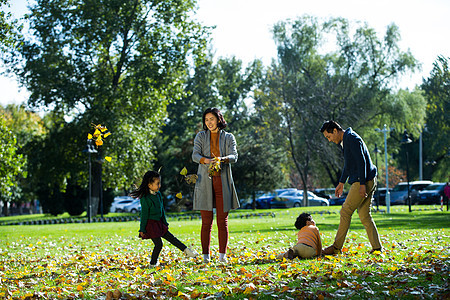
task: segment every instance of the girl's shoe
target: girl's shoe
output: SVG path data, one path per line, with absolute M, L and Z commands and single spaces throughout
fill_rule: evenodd
M 220 263 L 227 264 L 228 262 L 227 258 L 225 253 L 219 253 L 219 258 L 218 260 Z
M 183 252 L 185 253 L 187 257 L 194 258 L 199 255 L 198 254 L 195 250 L 193 250 L 189 249 L 191 248 L 186 248 Z
M 149 268 L 157 268 L 155 267 L 159 266 L 159 264 L 157 261 L 155 264 L 151 264 L 150 263 Z
M 228 262 L 227 258 L 225 257 L 221 258 L 218 259 L 218 260 L 220 263 L 227 264 Z

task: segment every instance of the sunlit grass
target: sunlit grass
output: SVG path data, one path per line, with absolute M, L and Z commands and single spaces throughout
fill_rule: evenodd
M 437 211 L 435 207 L 422 207 L 422 211 L 407 212 L 406 207 L 392 207 L 391 214 L 373 213 L 386 251 L 369 256 L 370 246 L 364 229 L 355 213 L 342 255 L 307 260 L 275 261 L 275 256 L 295 243 L 296 231 L 293 225 L 298 214 L 303 211 L 313 212 L 313 216 L 320 230 L 324 247 L 331 244 L 339 222 L 339 207 L 325 208 L 315 207 L 284 210 L 274 210 L 275 217 L 245 217 L 246 211 L 236 211 L 229 218 L 230 239 L 228 255 L 229 265 L 216 264 L 218 252 L 217 229 L 214 223 L 212 238 L 212 264 L 202 264 L 201 258 L 187 259 L 179 250 L 165 242 L 160 258 L 161 266 L 154 270 L 148 267 L 153 246 L 152 241 L 143 241 L 137 238 L 139 223 L 135 221 L 110 223 L 4 226 L 0 226 L 0 268 L 1 284 L 0 297 L 20 299 L 33 296 L 37 298 L 88 298 L 95 299 L 120 293 L 124 297 L 177 297 L 186 299 L 203 298 L 212 295 L 228 298 L 252 298 L 271 299 L 275 295 L 281 298 L 293 297 L 302 298 L 335 298 L 339 297 L 383 299 L 390 297 L 414 298 L 417 293 L 426 298 L 435 298 L 448 292 L 450 244 L 450 213 Z M 200 252 L 200 220 L 184 221 L 169 218 L 170 231 L 186 244 Z

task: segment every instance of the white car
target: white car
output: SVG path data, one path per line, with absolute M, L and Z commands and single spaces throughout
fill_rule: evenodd
M 301 207 L 303 203 L 303 190 L 289 190 L 280 194 L 275 198 L 271 202 L 271 208 L 282 208 L 297 207 Z M 308 196 L 309 206 L 329 206 L 329 202 L 327 199 L 320 197 L 309 191 L 308 192 Z
M 117 196 L 119 197 L 115 197 L 114 200 L 111 205 L 110 212 L 114 213 L 115 212 L 123 212 L 125 206 L 133 202 L 135 200 L 131 197 L 127 196 Z
M 141 211 L 140 199 L 133 199 L 133 201 L 125 206 L 124 206 L 123 210 L 124 212 L 133 213 L 137 213 Z

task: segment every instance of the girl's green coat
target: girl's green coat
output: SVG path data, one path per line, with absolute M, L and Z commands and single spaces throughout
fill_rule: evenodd
M 146 233 L 146 227 L 148 219 L 155 220 L 161 220 L 165 225 L 169 225 L 166 219 L 165 211 L 161 193 L 159 191 L 154 195 L 148 194 L 140 199 L 141 207 L 140 232 Z

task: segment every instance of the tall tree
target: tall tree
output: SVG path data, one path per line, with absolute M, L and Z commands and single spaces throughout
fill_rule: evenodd
M 201 118 L 204 110 L 209 107 L 218 107 L 224 114 L 229 126 L 226 130 L 230 130 L 236 137 L 238 144 L 238 151 L 240 151 L 240 141 L 248 137 L 242 131 L 248 124 L 249 117 L 247 107 L 244 100 L 249 97 L 261 78 L 262 66 L 260 61 L 256 61 L 243 68 L 241 61 L 235 57 L 218 59 L 217 63 L 213 62 L 212 54 L 196 60 L 194 71 L 187 81 L 185 98 L 168 105 L 168 118 L 160 136 L 157 140 L 158 148 L 158 159 L 157 163 L 163 166 L 162 172 L 165 177 L 162 188 L 168 193 L 173 194 L 181 191 L 184 194 L 190 194 L 193 189 L 184 184 L 179 173 L 183 167 L 187 167 L 189 173 L 195 173 L 198 166 L 191 161 L 193 143 L 197 131 L 202 130 Z M 233 170 L 242 164 L 239 158 L 239 163 L 233 166 Z
M 278 51 L 278 58 L 267 72 L 267 84 L 263 87 L 257 103 L 257 109 L 263 119 L 271 129 L 279 132 L 280 138 L 284 140 L 285 146 L 302 181 L 305 191 L 308 186 L 308 179 L 312 165 L 321 162 L 334 185 L 340 176 L 339 149 L 323 151 L 329 147 L 318 130 L 324 120 L 333 119 L 345 126 L 366 127 L 379 112 L 379 103 L 386 101 L 390 91 L 391 81 L 406 71 L 415 68 L 416 62 L 409 52 L 403 52 L 398 48 L 399 34 L 396 25 L 390 25 L 387 29 L 385 37 L 380 41 L 375 31 L 366 25 L 356 28 L 351 37 L 350 24 L 345 19 L 332 19 L 327 22 L 321 23 L 314 17 L 305 16 L 294 21 L 280 22 L 273 27 L 274 38 Z M 335 47 L 323 49 L 327 36 L 337 41 Z
M 6 124 L 6 120 L 2 111 L 0 119 L 0 158 L 1 156 L 0 165 L 0 199 L 3 203 L 3 214 L 8 216 L 8 203 L 17 198 L 18 179 L 20 175 L 26 177 L 24 169 L 25 159 L 22 154 L 17 153 L 19 148 L 14 134 L 10 128 Z
M 434 63 L 434 65 L 429 77 L 423 81 L 422 88 L 425 92 L 427 100 L 427 108 L 426 125 L 423 136 L 424 154 L 424 160 L 429 162 L 428 166 L 430 172 L 431 178 L 436 181 L 448 181 L 450 165 L 450 120 L 449 116 L 450 108 L 450 69 L 448 57 L 439 56 Z
M 152 142 L 166 116 L 166 106 L 183 95 L 183 79 L 188 68 L 189 57 L 201 56 L 208 31 L 191 19 L 196 0 L 174 0 L 164 1 L 134 0 L 130 1 L 110 0 L 101 1 L 83 0 L 76 3 L 68 0 L 38 0 L 31 8 L 29 18 L 31 35 L 23 38 L 18 54 L 24 59 L 24 63 L 16 66 L 17 72 L 25 85 L 31 93 L 28 105 L 33 107 L 44 106 L 52 109 L 60 116 L 54 120 L 57 124 L 49 134 L 47 142 L 55 141 L 58 136 L 66 137 L 60 145 L 67 154 L 57 157 L 62 166 L 61 176 L 87 183 L 86 172 L 80 173 L 87 160 L 81 156 L 80 150 L 85 147 L 86 135 L 91 129 L 91 123 L 106 125 L 114 135 L 102 149 L 115 159 L 109 164 L 94 163 L 94 174 L 101 174 L 105 167 L 104 187 L 128 188 L 140 174 L 150 167 L 154 158 L 154 147 Z M 95 181 L 98 191 L 101 180 L 97 177 Z M 96 204 L 100 194 L 96 192 L 93 197 Z M 78 167 L 71 169 L 63 167 L 74 164 Z M 101 162 L 102 153 L 96 161 Z

